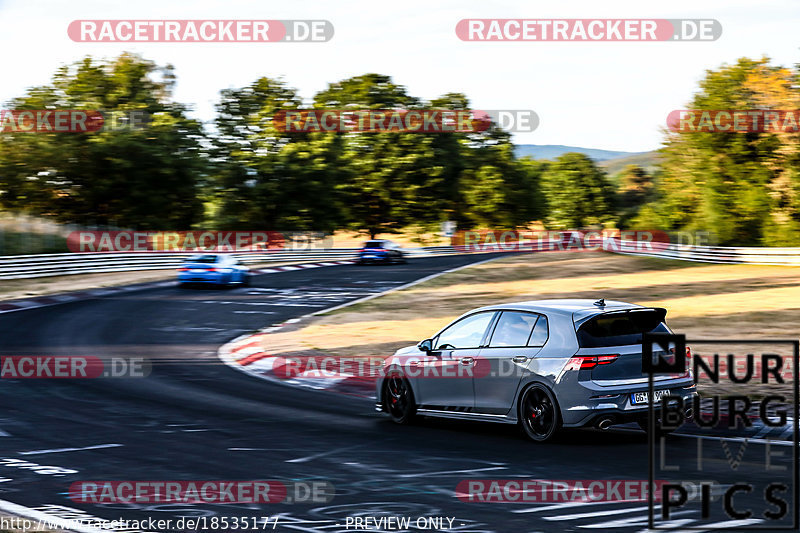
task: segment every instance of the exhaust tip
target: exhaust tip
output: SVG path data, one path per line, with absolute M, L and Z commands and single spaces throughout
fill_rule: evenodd
M 684 414 L 685 419 L 689 419 L 693 418 L 693 414 L 694 414 L 693 408 L 690 407 L 685 409 Z
M 598 429 L 605 431 L 606 430 L 610 428 L 613 423 L 613 418 L 611 417 L 603 417 L 597 424 Z

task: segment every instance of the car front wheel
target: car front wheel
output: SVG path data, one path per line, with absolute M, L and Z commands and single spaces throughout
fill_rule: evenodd
M 560 412 L 551 392 L 544 385 L 535 384 L 526 390 L 520 403 L 520 424 L 527 437 L 538 442 L 543 442 L 552 438 L 560 428 L 561 422 Z
M 395 423 L 402 424 L 406 424 L 412 421 L 416 413 L 413 392 L 409 382 L 405 377 L 398 375 L 393 375 L 386 380 L 384 388 L 384 401 L 388 412 Z

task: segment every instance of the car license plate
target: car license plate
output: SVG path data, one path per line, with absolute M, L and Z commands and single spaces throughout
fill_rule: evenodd
M 648 404 L 648 392 L 640 392 L 636 393 L 631 393 L 631 404 Z M 669 394 L 669 390 L 655 390 L 654 393 L 654 398 L 656 402 L 660 401 L 662 397 Z
M 365 255 L 362 257 L 367 258 L 374 258 L 377 256 L 373 255 Z
M 201 269 L 191 269 L 190 271 L 193 273 L 201 273 L 206 271 L 202 269 Z

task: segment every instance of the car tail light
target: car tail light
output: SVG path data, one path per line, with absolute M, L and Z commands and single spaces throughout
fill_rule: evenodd
M 180 272 L 184 272 L 189 270 L 188 268 L 182 267 L 183 268 L 178 268 L 179 273 Z
M 685 361 L 685 369 L 683 373 L 678 374 L 679 377 L 690 377 L 691 375 L 692 362 L 691 361 L 692 355 L 690 346 L 686 346 Z M 671 354 L 675 355 L 675 349 L 674 347 L 669 350 Z
M 216 272 L 219 270 L 215 268 L 207 268 L 206 271 L 211 272 Z
M 692 361 L 692 357 L 691 348 L 688 346 L 686 346 L 686 369 L 684 375 L 684 377 L 691 377 Z
M 591 369 L 597 366 L 610 364 L 617 360 L 620 354 L 612 354 L 610 355 L 580 356 L 575 356 L 570 359 L 566 365 L 565 370 L 576 370 Z

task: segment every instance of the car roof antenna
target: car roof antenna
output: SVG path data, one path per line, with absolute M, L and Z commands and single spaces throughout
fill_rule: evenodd
M 594 305 L 601 307 L 603 307 L 606 305 L 603 298 L 600 299 L 594 302 Z

